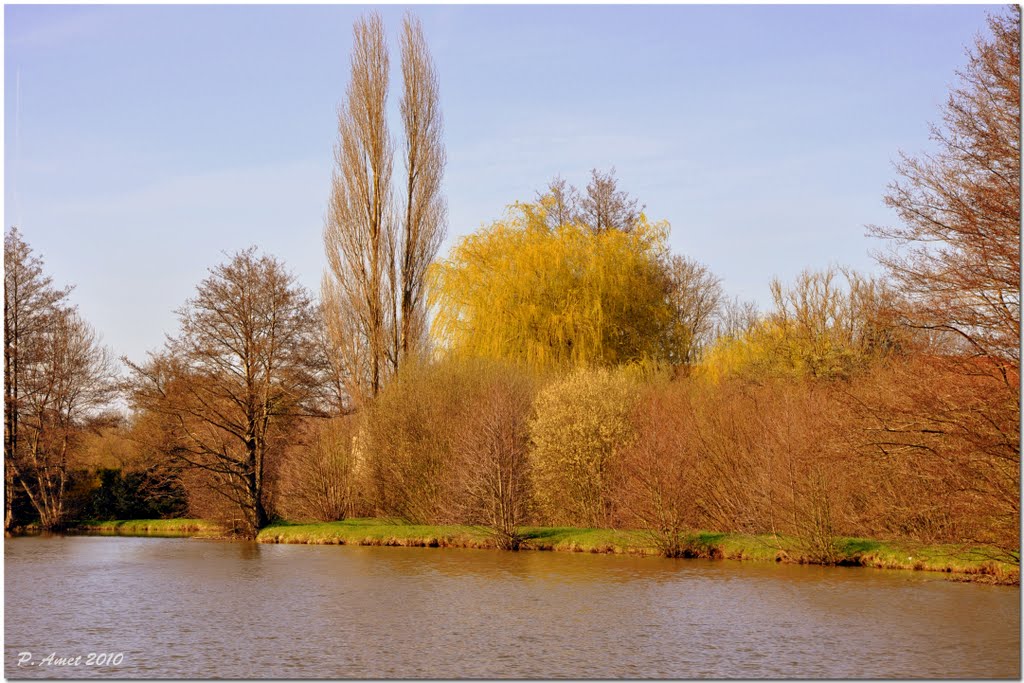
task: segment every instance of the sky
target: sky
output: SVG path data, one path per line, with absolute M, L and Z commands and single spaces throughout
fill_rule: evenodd
M 768 306 L 770 278 L 793 279 L 803 268 L 838 264 L 877 273 L 870 252 L 884 246 L 866 235 L 866 225 L 896 222 L 882 200 L 900 150 L 916 155 L 931 148 L 928 123 L 941 121 L 941 107 L 991 6 L 536 6 L 416 6 L 381 7 L 392 51 L 392 135 L 401 134 L 396 110 L 400 91 L 398 39 L 402 14 L 410 8 L 421 19 L 439 74 L 448 159 L 445 186 L 450 219 L 442 256 L 459 237 L 503 216 L 507 204 L 532 198 L 556 173 L 583 187 L 592 168 L 616 168 L 620 186 L 641 200 L 650 219 L 670 221 L 672 250 L 704 262 L 722 281 L 727 294 Z M 366 6 L 58 6 L 6 5 L 4 11 L 4 221 L 18 227 L 59 284 L 75 284 L 72 299 L 116 354 L 139 360 L 178 328 L 175 313 L 211 267 L 251 244 L 285 260 L 301 283 L 316 293 L 324 267 L 322 232 L 337 133 L 336 114 L 347 84 L 353 22 Z

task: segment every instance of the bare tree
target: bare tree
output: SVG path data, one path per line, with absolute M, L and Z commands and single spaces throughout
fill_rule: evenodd
M 320 397 L 324 364 L 317 337 L 320 321 L 310 297 L 280 261 L 268 256 L 258 256 L 252 247 L 233 256 L 228 263 L 216 266 L 199 286 L 195 295 L 178 313 L 182 333 L 169 341 L 163 353 L 153 355 L 144 365 L 128 363 L 133 371 L 131 390 L 136 409 L 164 416 L 174 434 L 166 446 L 169 453 L 193 468 L 205 470 L 218 494 L 229 499 L 242 513 L 247 534 L 253 535 L 269 521 L 264 488 L 268 458 L 279 450 L 292 418 L 322 412 Z
M 632 197 L 625 191 L 619 189 L 614 167 L 608 172 L 600 172 L 596 168 L 591 170 L 591 179 L 586 188 L 586 192 L 580 200 L 577 220 L 597 232 L 614 229 L 628 231 L 633 229 L 645 206 L 638 206 L 638 200 Z
M 41 524 L 46 528 L 59 527 L 65 519 L 64 492 L 68 477 L 68 457 L 84 422 L 110 398 L 112 370 L 109 356 L 92 329 L 66 301 L 71 287 L 58 289 L 44 272 L 42 260 L 34 254 L 17 229 L 13 228 L 5 234 L 4 341 L 5 369 L 5 530 L 14 524 L 12 502 L 16 486 L 20 486 L 39 515 Z
M 932 126 L 932 137 L 940 151 L 915 157 L 903 154 L 896 168 L 902 179 L 892 183 L 885 202 L 896 210 L 903 224 L 896 226 L 870 226 L 870 233 L 893 241 L 894 249 L 878 256 L 907 296 L 906 321 L 914 327 L 941 331 L 959 338 L 972 356 L 985 358 L 997 366 L 1007 382 L 1013 384 L 1019 373 L 1020 313 L 1020 8 L 1012 5 L 1006 13 L 989 17 L 990 38 L 979 38 L 945 106 L 944 126 Z
M 947 500 L 970 511 L 958 520 L 986 521 L 979 540 L 999 546 L 1019 563 L 1020 487 L 1020 163 L 1020 71 L 1021 7 L 1012 6 L 988 19 L 989 35 L 978 38 L 944 108 L 944 124 L 930 127 L 938 152 L 914 157 L 903 155 L 896 167 L 900 179 L 891 185 L 885 201 L 901 218 L 900 226 L 870 226 L 873 235 L 890 240 L 890 251 L 877 255 L 905 296 L 901 317 L 911 328 L 952 340 L 864 396 L 859 407 L 874 420 L 869 429 L 879 462 L 892 462 L 917 475 L 927 472 L 925 491 L 940 492 L 939 507 L 948 516 Z
M 397 321 L 395 306 L 397 234 L 391 194 L 393 150 L 385 114 L 389 79 L 389 60 L 382 19 L 375 13 L 355 24 L 350 80 L 346 98 L 338 113 L 339 140 L 335 150 L 335 168 L 324 235 L 329 268 L 323 279 L 323 302 L 336 353 L 342 357 L 348 394 L 355 404 L 375 396 L 398 362 L 394 354 Z M 422 207 L 413 206 L 413 210 L 429 212 L 429 203 Z
M 406 190 L 400 244 L 400 337 L 394 353 L 398 360 L 417 352 L 424 341 L 426 329 L 423 287 L 426 270 L 436 255 L 444 236 L 447 210 L 441 187 L 446 158 L 443 142 L 443 124 L 439 101 L 438 79 L 419 20 L 408 13 L 404 19 L 401 43 L 403 84 L 404 90 L 400 105 L 405 137 Z
M 609 172 L 600 172 L 596 168 L 591 170 L 591 179 L 584 194 L 558 175 L 551 181 L 545 191 L 536 193 L 538 202 L 545 210 L 545 219 L 549 228 L 554 229 L 562 225 L 573 224 L 585 226 L 595 233 L 614 229 L 628 232 L 634 229 L 645 206 L 638 204 L 638 200 L 619 188 L 614 166 Z
M 537 200 L 546 209 L 546 219 L 549 228 L 556 229 L 561 226 L 573 223 L 577 219 L 579 207 L 579 191 L 560 176 L 556 176 L 548 185 L 546 192 L 537 192 Z
M 45 326 L 36 337 L 31 366 L 23 366 L 21 405 L 19 412 L 21 443 L 7 464 L 39 516 L 41 526 L 46 529 L 59 528 L 65 521 L 65 494 L 69 478 L 69 465 L 76 442 L 86 421 L 109 402 L 114 389 L 111 357 L 92 328 L 71 308 L 59 308 L 49 315 Z
M 52 278 L 44 274 L 42 261 L 22 238 L 17 228 L 11 228 L 5 235 L 4 272 L 4 375 L 5 397 L 4 409 L 5 503 L 5 529 L 9 529 L 13 522 L 13 497 L 15 490 L 15 459 L 20 451 L 19 437 L 22 408 L 26 396 L 34 387 L 25 385 L 24 374 L 40 361 L 41 336 L 64 305 L 71 288 L 58 289 L 53 286 Z
M 755 302 L 741 300 L 738 296 L 731 299 L 725 299 L 722 304 L 718 315 L 714 333 L 714 338 L 739 338 L 752 329 L 762 317 Z
M 667 260 L 666 273 L 668 277 L 669 297 L 676 318 L 677 332 L 672 339 L 678 351 L 678 363 L 689 364 L 695 362 L 704 348 L 712 341 L 716 321 L 723 306 L 724 296 L 720 279 L 701 263 L 683 256 L 675 255 Z

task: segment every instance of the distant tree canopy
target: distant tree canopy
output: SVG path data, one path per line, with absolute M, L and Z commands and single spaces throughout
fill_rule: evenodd
M 676 343 L 676 313 L 669 292 L 673 282 L 666 267 L 668 223 L 650 223 L 640 214 L 631 230 L 594 230 L 574 222 L 551 227 L 546 204 L 515 204 L 507 217 L 459 241 L 445 260 L 436 264 L 431 272 L 431 304 L 437 308 L 432 330 L 436 340 L 457 355 L 511 360 L 535 368 L 620 364 L 635 361 L 672 361 L 680 356 Z
M 773 308 L 747 327 L 730 334 L 722 334 L 703 359 L 699 372 L 714 379 L 730 376 L 753 378 L 772 376 L 808 377 L 826 379 L 847 378 L 873 360 L 881 358 L 905 345 L 908 341 L 906 333 L 900 330 L 893 320 L 895 294 L 883 282 L 843 269 L 833 267 L 822 271 L 803 271 L 790 286 L 784 285 L 777 279 L 771 282 Z
M 594 232 L 612 230 L 631 231 L 639 224 L 644 207 L 627 192 L 619 188 L 614 167 L 607 172 L 591 169 L 590 179 L 583 193 L 558 175 L 551 181 L 545 191 L 537 193 L 537 204 L 544 208 L 546 224 L 553 229 L 566 224 L 573 224 L 585 227 Z

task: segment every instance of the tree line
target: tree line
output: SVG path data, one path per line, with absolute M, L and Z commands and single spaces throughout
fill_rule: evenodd
M 275 518 L 329 520 L 369 515 L 427 523 L 466 523 L 490 528 L 499 547 L 515 549 L 525 524 L 644 528 L 667 556 L 682 553 L 684 535 L 698 528 L 775 535 L 803 554 L 829 562 L 842 535 L 986 545 L 1003 559 L 1019 562 L 1020 119 L 1019 8 L 991 16 L 932 131 L 937 153 L 902 157 L 885 200 L 901 220 L 895 226 L 872 226 L 885 274 L 871 277 L 845 268 L 808 269 L 790 282 L 772 281 L 769 309 L 727 297 L 712 269 L 668 249 L 669 225 L 648 220 L 640 201 L 619 187 L 614 171 L 594 171 L 582 192 L 557 176 L 531 200 L 513 203 L 502 219 L 458 240 L 444 258 L 437 255 L 447 226 L 442 186 L 445 161 L 438 77 L 419 22 L 407 15 L 401 31 L 400 172 L 388 123 L 389 58 L 383 22 L 373 14 L 355 25 L 349 87 L 339 113 L 335 168 L 323 235 L 328 264 L 319 298 L 302 288 L 282 261 L 248 248 L 215 267 L 178 311 L 179 332 L 143 361 L 125 359 L 128 375 L 119 378 L 106 350 L 14 228 L 5 237 L 5 466 L 7 529 L 32 520 L 52 529 L 75 517 L 190 514 L 219 519 L 249 537 Z M 114 395 L 127 397 L 128 413 L 112 410 Z

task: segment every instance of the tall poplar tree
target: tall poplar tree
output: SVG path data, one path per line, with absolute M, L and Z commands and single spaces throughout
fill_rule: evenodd
M 393 197 L 393 151 L 386 114 L 390 63 L 381 16 L 373 14 L 356 22 L 349 84 L 344 104 L 340 107 L 334 174 L 324 237 L 329 266 L 323 280 L 323 298 L 326 321 L 351 408 L 375 397 L 405 358 L 419 354 L 425 341 L 424 276 L 444 237 L 447 208 L 441 190 L 445 160 L 437 74 L 418 20 L 407 14 L 401 40 L 403 91 L 400 108 L 404 137 L 402 156 L 405 174 L 400 200 Z

